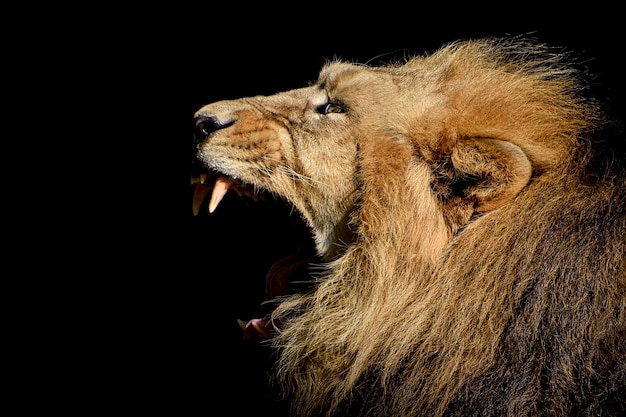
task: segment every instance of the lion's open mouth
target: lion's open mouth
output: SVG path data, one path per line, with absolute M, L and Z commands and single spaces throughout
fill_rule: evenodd
M 215 210 L 226 194 L 231 189 L 237 192 L 240 196 L 245 195 L 255 200 L 260 198 L 264 198 L 264 194 L 259 192 L 251 187 L 244 184 L 240 180 L 231 178 L 220 174 L 205 172 L 196 176 L 192 176 L 191 183 L 194 188 L 192 208 L 194 216 L 198 215 L 203 204 L 210 191 L 211 195 L 208 205 L 208 210 L 211 214 Z
M 266 273 L 264 299 L 259 308 L 259 317 L 246 320 L 237 319 L 237 323 L 243 329 L 244 340 L 254 337 L 271 338 L 274 330 L 274 325 L 270 319 L 271 312 L 282 298 L 310 287 L 312 283 L 309 273 L 309 265 L 314 261 L 319 261 L 315 253 L 314 245 L 309 231 L 293 208 L 289 208 L 288 213 L 294 214 L 287 217 L 289 231 L 298 243 L 292 248 L 291 252 L 277 260 Z M 250 198 L 256 202 L 263 202 L 269 199 L 283 205 L 287 203 L 259 189 L 253 187 L 237 179 L 215 172 L 204 172 L 197 174 L 192 174 L 191 183 L 193 188 L 192 207 L 194 217 L 206 213 L 213 213 L 222 201 L 229 190 L 234 190 L 239 196 Z

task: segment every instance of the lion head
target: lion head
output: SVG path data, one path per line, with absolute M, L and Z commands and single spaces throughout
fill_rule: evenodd
M 281 263 L 280 274 L 267 274 L 281 290 L 270 291 L 274 301 L 267 317 L 242 324 L 268 338 L 277 355 L 273 377 L 298 416 L 329 415 L 405 416 L 506 415 L 616 415 L 625 411 L 626 335 L 626 179 L 622 138 L 613 146 L 600 134 L 608 124 L 596 102 L 585 97 L 585 85 L 567 55 L 522 39 L 482 39 L 449 44 L 434 53 L 376 67 L 338 61 L 328 62 L 313 85 L 272 95 L 211 103 L 197 110 L 194 152 L 195 213 L 208 201 L 208 210 L 213 212 L 228 189 L 255 196 L 266 193 L 288 202 L 300 216 L 314 240 L 309 248 Z M 305 270 L 310 285 L 293 294 L 284 289 L 293 271 L 301 271 L 313 261 L 316 267 Z

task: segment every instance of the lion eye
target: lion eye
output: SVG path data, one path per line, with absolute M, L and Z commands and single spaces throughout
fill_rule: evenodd
M 321 105 L 316 108 L 317 112 L 321 114 L 338 113 L 343 113 L 345 112 L 345 108 L 342 104 L 334 102 L 330 102 Z

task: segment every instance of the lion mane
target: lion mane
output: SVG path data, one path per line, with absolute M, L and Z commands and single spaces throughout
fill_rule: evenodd
M 265 333 L 276 357 L 271 377 L 296 416 L 624 416 L 626 412 L 626 160 L 623 136 L 610 136 L 613 124 L 589 95 L 584 76 L 570 54 L 527 39 L 473 39 L 451 43 L 432 53 L 374 67 L 336 60 L 327 62 L 313 85 L 273 95 L 221 101 L 204 106 L 196 114 L 195 166 L 201 166 L 203 192 L 196 196 L 196 207 L 213 188 L 209 210 L 213 211 L 227 189 L 267 192 L 292 204 L 311 230 L 319 260 L 309 266 L 310 287 L 294 293 L 276 295 Z

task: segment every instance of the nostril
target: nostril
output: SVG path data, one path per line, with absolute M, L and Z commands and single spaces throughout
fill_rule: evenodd
M 219 122 L 216 117 L 204 117 L 196 119 L 196 138 L 199 140 L 203 140 L 207 138 L 210 134 L 221 128 L 221 124 Z
M 196 118 L 196 122 L 194 136 L 194 143 L 197 147 L 213 133 L 218 130 L 226 128 L 234 124 L 236 119 L 229 120 L 226 122 L 221 121 L 215 116 L 204 116 Z

